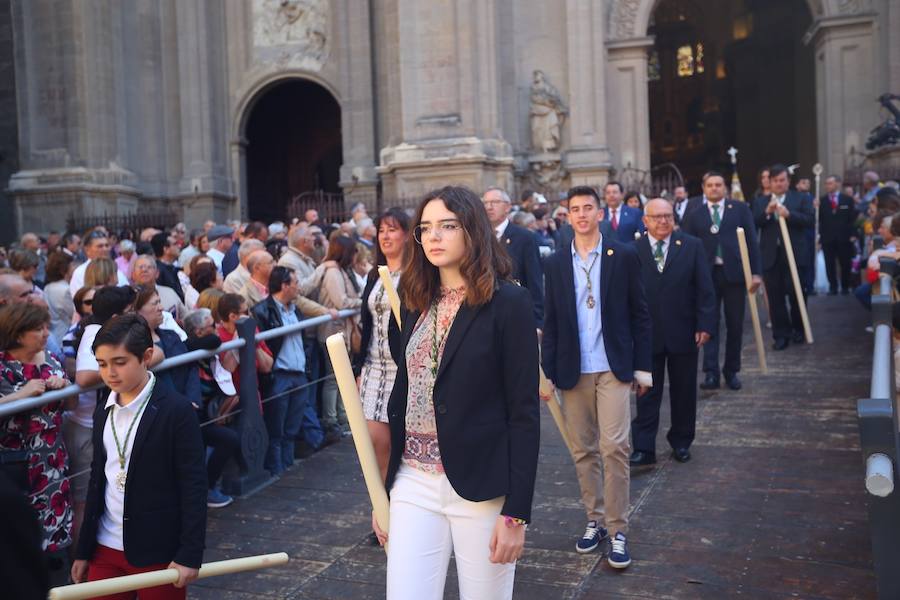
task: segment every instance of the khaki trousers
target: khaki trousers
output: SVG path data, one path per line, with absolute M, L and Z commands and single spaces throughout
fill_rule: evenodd
M 608 529 L 611 537 L 620 531 L 627 535 L 628 515 L 630 496 L 630 384 L 617 380 L 611 371 L 599 373 L 583 373 L 573 389 L 562 391 L 566 426 L 573 446 L 573 456 L 583 502 L 589 520 L 595 520 Z

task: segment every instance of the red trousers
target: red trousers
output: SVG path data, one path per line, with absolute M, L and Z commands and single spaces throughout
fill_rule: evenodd
M 93 581 L 165 569 L 168 567 L 168 563 L 140 567 L 136 567 L 129 564 L 123 552 L 102 545 L 98 545 L 93 557 L 89 563 L 87 581 Z M 98 597 L 96 600 L 164 600 L 186 600 L 186 587 L 179 589 L 170 584 L 129 592 Z

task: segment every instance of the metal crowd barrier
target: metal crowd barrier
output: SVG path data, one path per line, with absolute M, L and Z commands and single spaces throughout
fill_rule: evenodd
M 236 416 L 235 428 L 241 437 L 241 465 L 230 464 L 223 475 L 222 488 L 226 494 L 242 496 L 249 494 L 271 481 L 271 475 L 262 467 L 268 444 L 268 438 L 260 405 L 272 399 L 260 399 L 255 354 L 257 342 L 297 333 L 333 320 L 330 315 L 323 315 L 294 324 L 256 333 L 257 322 L 251 317 L 246 317 L 237 322 L 236 338 L 223 343 L 215 350 L 197 350 L 165 360 L 151 370 L 159 372 L 215 356 L 225 351 L 238 350 L 240 362 L 238 369 L 240 381 L 238 406 L 228 415 Z M 38 396 L 0 404 L 0 418 L 26 411 L 88 391 L 100 389 L 102 384 L 84 388 L 74 384 L 61 389 L 51 391 Z M 359 310 L 340 310 L 338 319 L 355 315 Z M 313 385 L 322 380 L 318 379 L 305 384 Z M 201 425 L 207 425 L 219 419 L 214 419 Z M 69 477 L 82 475 L 77 472 Z
M 896 490 L 900 452 L 900 428 L 898 424 L 899 407 L 894 382 L 892 314 L 894 279 L 900 272 L 900 267 L 895 260 L 881 258 L 881 277 L 872 298 L 872 310 L 874 341 L 871 384 L 869 398 L 859 400 L 857 406 L 860 441 L 866 474 L 865 482 L 875 570 L 879 598 L 890 599 L 900 598 L 900 498 L 900 491 Z

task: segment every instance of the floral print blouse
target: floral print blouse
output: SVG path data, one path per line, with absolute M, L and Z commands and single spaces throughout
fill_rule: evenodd
M 63 407 L 62 401 L 57 401 L 32 410 L 0 419 L 0 452 L 26 450 L 28 463 L 27 476 L 31 504 L 38 516 L 43 530 L 42 549 L 50 553 L 71 545 L 73 510 L 70 496 L 68 474 L 68 456 L 63 440 L 62 429 Z M 65 371 L 57 359 L 47 351 L 43 365 L 24 364 L 5 352 L 0 355 L 0 392 L 9 393 L 17 391 L 28 381 L 34 379 L 47 379 L 53 376 L 65 378 Z
M 466 292 L 464 287 L 453 289 L 441 287 L 441 296 L 436 304 L 422 316 L 411 337 L 406 351 L 408 382 L 408 398 L 405 422 L 406 426 L 406 438 L 402 460 L 409 466 L 433 474 L 444 473 L 438 442 L 432 393 L 437 369 L 442 358 L 448 334 L 457 313 L 465 298 Z M 437 358 L 433 358 L 435 344 L 437 347 Z

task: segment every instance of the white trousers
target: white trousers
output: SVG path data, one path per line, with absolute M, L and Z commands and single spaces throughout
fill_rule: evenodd
M 442 600 L 451 551 L 456 555 L 460 600 L 503 600 L 512 598 L 515 569 L 515 564 L 495 564 L 490 562 L 490 540 L 504 501 L 503 497 L 481 502 L 473 502 L 463 499 L 456 493 L 445 475 L 433 475 L 402 464 L 391 491 L 389 542 L 387 570 L 387 600 Z

